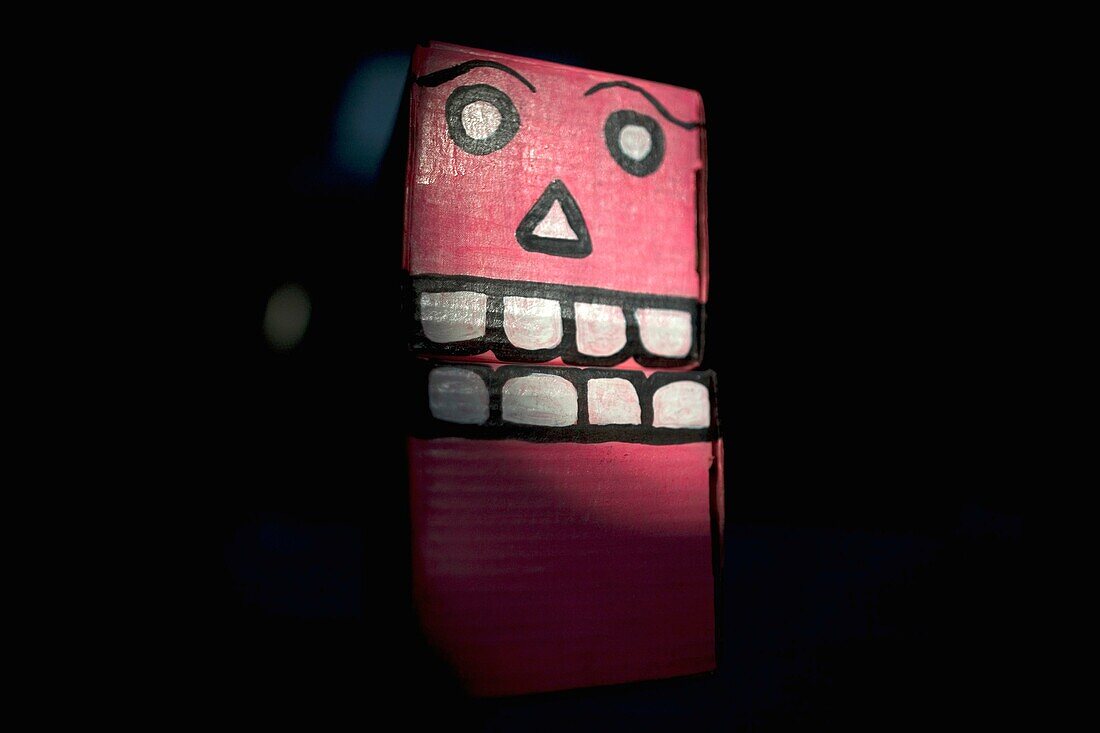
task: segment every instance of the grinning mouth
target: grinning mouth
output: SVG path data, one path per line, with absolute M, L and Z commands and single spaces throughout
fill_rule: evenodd
M 713 372 L 656 372 L 648 377 L 640 371 L 539 366 L 504 366 L 495 369 L 486 365 L 418 362 L 413 393 L 417 395 L 413 433 L 421 437 L 461 437 L 477 439 L 514 439 L 541 442 L 621 442 L 667 444 L 710 441 L 718 439 Z
M 422 275 L 411 277 L 412 317 L 410 346 L 413 352 L 440 355 L 474 355 L 492 351 L 498 360 L 512 362 L 545 362 L 560 357 L 565 364 L 584 366 L 613 366 L 631 358 L 644 367 L 663 368 L 687 366 L 700 361 L 703 306 L 691 298 L 632 293 L 596 288 L 459 276 Z

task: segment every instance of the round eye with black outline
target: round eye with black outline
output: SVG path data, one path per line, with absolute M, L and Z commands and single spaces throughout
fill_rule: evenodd
M 629 110 L 618 110 L 607 117 L 604 130 L 606 144 L 612 157 L 621 168 L 631 175 L 642 177 L 655 172 L 662 163 L 665 151 L 665 141 L 663 130 L 654 118 Z
M 519 115 L 511 99 L 502 91 L 489 85 L 478 84 L 458 87 L 449 96 L 446 103 L 446 117 L 449 136 L 462 150 L 474 155 L 486 155 L 501 149 L 513 139 L 520 127 Z

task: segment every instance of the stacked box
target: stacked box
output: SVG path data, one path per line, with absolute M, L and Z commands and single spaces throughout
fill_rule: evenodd
M 424 633 L 469 691 L 481 695 L 526 693 L 707 672 L 716 666 L 716 604 L 722 524 L 722 455 L 713 372 L 691 371 L 702 359 L 707 284 L 706 166 L 702 100 L 697 91 L 446 44 L 429 44 L 413 54 L 404 251 L 416 420 L 408 443 L 415 593 Z

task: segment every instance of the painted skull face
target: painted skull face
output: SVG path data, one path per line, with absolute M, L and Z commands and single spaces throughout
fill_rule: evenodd
M 494 361 L 542 362 L 589 366 L 689 367 L 700 360 L 702 312 L 706 289 L 705 181 L 701 99 L 697 92 L 538 61 L 444 45 L 418 49 L 413 61 L 412 140 L 408 177 L 405 267 L 412 277 L 412 349 L 420 353 Z
M 409 451 L 414 587 L 424 635 L 471 693 L 493 695 L 527 693 L 697 673 L 715 668 L 715 593 L 722 521 L 722 456 L 713 372 L 684 372 L 700 359 L 706 280 L 705 177 L 701 98 L 693 91 L 481 51 L 435 44 L 414 54 L 404 260 L 409 277 L 410 346 L 418 356 L 405 369 L 415 386 Z

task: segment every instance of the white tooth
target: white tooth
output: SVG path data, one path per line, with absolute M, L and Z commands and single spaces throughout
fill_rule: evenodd
M 512 378 L 505 383 L 502 392 L 502 416 L 505 421 L 530 425 L 551 426 L 565 426 L 577 424 L 578 402 L 576 389 L 572 383 L 560 376 L 547 374 L 533 374 L 528 376 Z
M 487 296 L 481 293 L 466 291 L 455 292 L 422 293 L 420 297 L 420 319 L 425 336 L 430 340 L 437 343 L 448 343 L 468 340 L 485 336 Z
M 690 313 L 686 311 L 650 308 L 639 308 L 636 312 L 642 344 L 652 354 L 668 357 L 684 357 L 689 353 L 692 343 L 692 318 Z
M 576 340 L 578 351 L 591 356 L 610 356 L 620 351 L 626 345 L 626 326 L 624 314 L 618 306 L 585 303 L 574 303 L 576 330 Z
M 489 395 L 487 386 L 480 376 L 471 370 L 451 367 L 434 368 L 430 373 L 428 386 L 430 411 L 435 418 L 449 422 L 467 424 L 483 424 L 489 417 Z
M 708 389 L 698 382 L 684 380 L 670 383 L 658 389 L 653 396 L 654 417 L 653 422 L 654 427 L 685 428 L 704 428 L 710 426 L 710 407 Z
M 587 381 L 589 423 L 593 425 L 622 424 L 637 425 L 641 423 L 641 413 L 639 399 L 635 388 L 628 380 L 620 378 L 596 378 Z
M 510 342 L 517 347 L 526 350 L 534 350 L 552 348 L 560 343 L 562 335 L 562 324 L 560 303 L 556 300 L 505 296 L 504 301 L 504 330 Z

